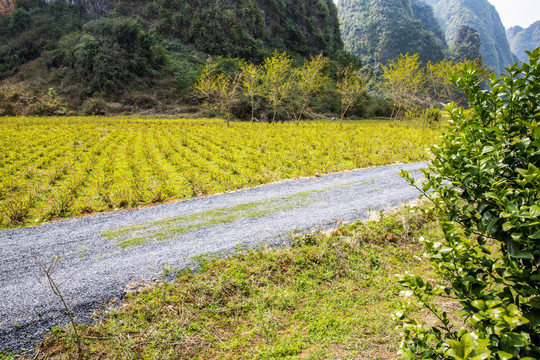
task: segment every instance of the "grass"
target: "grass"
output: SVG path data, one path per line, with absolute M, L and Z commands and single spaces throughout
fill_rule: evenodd
M 302 192 L 287 196 L 278 197 L 266 200 L 240 204 L 228 207 L 224 207 L 196 213 L 185 216 L 178 216 L 165 219 L 138 223 L 134 225 L 111 229 L 103 231 L 102 235 L 112 241 L 116 241 L 119 246 L 124 248 L 148 243 L 154 241 L 162 241 L 172 239 L 177 235 L 196 230 L 213 225 L 230 223 L 240 219 L 247 219 L 260 217 L 287 209 L 296 209 L 305 206 L 307 203 L 320 201 L 316 198 L 309 197 L 313 194 L 319 193 L 338 188 L 346 187 L 347 184 L 320 189 Z
M 421 250 L 416 240 L 421 236 L 434 239 L 440 236 L 437 224 L 427 213 L 416 208 L 406 208 L 375 221 L 341 226 L 330 233 L 307 234 L 295 238 L 291 247 L 273 249 L 243 250 L 227 259 L 214 258 L 201 261 L 201 270 L 196 273 L 188 270 L 182 272 L 175 282 L 159 284 L 128 295 L 123 305 L 102 315 L 93 326 L 80 326 L 85 357 L 91 359 L 367 359 L 395 359 L 400 336 L 391 317 L 400 307 L 400 290 L 395 275 L 399 273 L 429 273 L 429 265 L 420 259 Z M 76 347 L 71 330 L 55 328 L 41 345 L 35 359 L 67 359 L 76 357 Z
M 22 117 L 18 118 L 0 118 L 0 229 L 32 225 L 58 219 L 122 208 L 134 208 L 144 205 L 213 194 L 281 180 L 371 166 L 427 160 L 429 155 L 426 149 L 438 139 L 441 129 L 429 127 L 420 122 L 358 121 L 345 122 L 342 127 L 331 121 L 306 121 L 297 126 L 290 123 L 272 125 L 257 123 L 233 123 L 227 128 L 220 120 L 204 119 L 162 119 L 75 117 L 53 118 Z

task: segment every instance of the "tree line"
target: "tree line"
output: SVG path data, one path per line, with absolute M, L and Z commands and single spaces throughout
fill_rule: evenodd
M 344 66 L 332 67 L 329 59 L 321 55 L 308 59 L 300 66 L 294 66 L 293 60 L 289 55 L 275 51 L 271 57 L 267 57 L 260 65 L 242 61 L 231 71 L 219 61 L 208 60 L 193 87 L 193 95 L 205 105 L 218 111 L 228 125 L 233 117 L 234 109 L 242 104 L 248 107 L 250 121 L 266 121 L 271 123 L 288 120 L 296 123 L 313 116 L 312 107 L 316 105 L 323 93 L 329 94 L 339 100 L 339 108 L 336 114 L 341 122 L 353 106 L 369 92 L 371 97 L 387 99 L 392 103 L 391 118 L 424 115 L 438 118 L 438 110 L 445 104 L 453 101 L 458 103 L 464 100 L 457 88 L 450 80 L 450 75 L 472 62 L 456 62 L 445 60 L 435 63 L 429 62 L 424 65 L 420 62 L 418 54 L 412 55 L 406 54 L 382 67 L 381 75 L 377 78 L 354 63 Z

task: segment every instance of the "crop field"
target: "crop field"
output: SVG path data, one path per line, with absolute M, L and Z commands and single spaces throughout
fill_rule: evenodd
M 342 127 L 331 121 L 314 121 L 302 123 L 298 126 L 291 124 L 232 123 L 230 127 L 225 127 L 220 119 L 154 119 L 79 117 L 65 118 L 22 118 L 0 118 L 0 228 L 6 228 L 36 224 L 56 219 L 123 208 L 128 208 L 175 199 L 185 199 L 254 186 L 279 180 L 334 172 L 377 165 L 424 160 L 428 158 L 427 147 L 438 139 L 441 130 L 413 122 L 394 123 L 386 121 L 360 121 L 344 123 Z

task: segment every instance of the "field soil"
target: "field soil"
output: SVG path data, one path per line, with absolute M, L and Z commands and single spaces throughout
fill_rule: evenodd
M 132 210 L 120 211 L 73 219 L 32 227 L 0 232 L 0 290 L 2 297 L 0 304 L 0 351 L 17 350 L 32 347 L 50 327 L 67 323 L 68 319 L 58 297 L 53 294 L 38 266 L 38 259 L 46 266 L 56 260 L 52 275 L 79 322 L 91 322 L 93 312 L 120 301 L 127 292 L 145 283 L 174 277 L 175 272 L 195 264 L 192 258 L 206 254 L 223 254 L 234 252 L 238 247 L 273 246 L 288 245 L 293 233 L 333 228 L 340 223 L 366 218 L 369 211 L 391 207 L 418 198 L 418 192 L 399 176 L 400 169 L 405 169 L 417 177 L 426 163 L 411 163 L 356 170 L 312 178 L 281 182 L 223 194 Z

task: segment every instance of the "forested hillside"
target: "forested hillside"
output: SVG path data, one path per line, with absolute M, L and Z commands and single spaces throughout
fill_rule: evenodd
M 528 57 L 524 50 L 532 51 L 540 45 L 540 21 L 537 21 L 527 28 L 525 29 L 519 26 L 512 27 L 507 30 L 507 36 L 512 50 L 518 57 L 522 61 L 527 61 Z
M 447 47 L 443 34 L 433 15 L 432 9 L 422 0 L 370 0 L 341 0 L 338 5 L 340 21 L 342 25 L 342 34 L 346 49 L 358 56 L 367 64 L 374 66 L 386 62 L 391 59 L 396 59 L 400 54 L 411 53 L 419 53 L 421 62 L 434 61 L 439 61 L 444 58 L 443 50 Z
M 462 26 L 467 26 L 478 31 L 481 42 L 480 51 L 482 55 L 484 64 L 492 68 L 498 72 L 502 72 L 505 67 L 517 61 L 517 57 L 512 52 L 506 36 L 506 32 L 495 7 L 486 0 L 427 0 L 433 6 L 435 14 L 445 31 L 447 40 L 450 45 L 454 43 Z
M 275 50 L 289 52 L 299 63 L 313 55 L 323 54 L 331 58 L 342 56 L 343 45 L 340 34 L 336 7 L 332 0 L 309 0 L 305 1 L 285 0 L 144 0 L 135 2 L 123 0 L 76 0 L 67 2 L 55 1 L 21 0 L 14 11 L 10 11 L 9 0 L 0 0 L 6 15 L 0 15 L 0 80 L 32 89 L 5 93 L 3 98 L 32 99 L 37 91 L 46 94 L 54 88 L 48 99 L 68 98 L 70 108 L 80 106 L 89 98 L 138 104 L 153 107 L 157 97 L 169 100 L 188 96 L 191 86 L 199 71 L 209 58 L 239 58 L 259 63 Z M 124 93 L 144 92 L 128 99 L 121 98 Z

